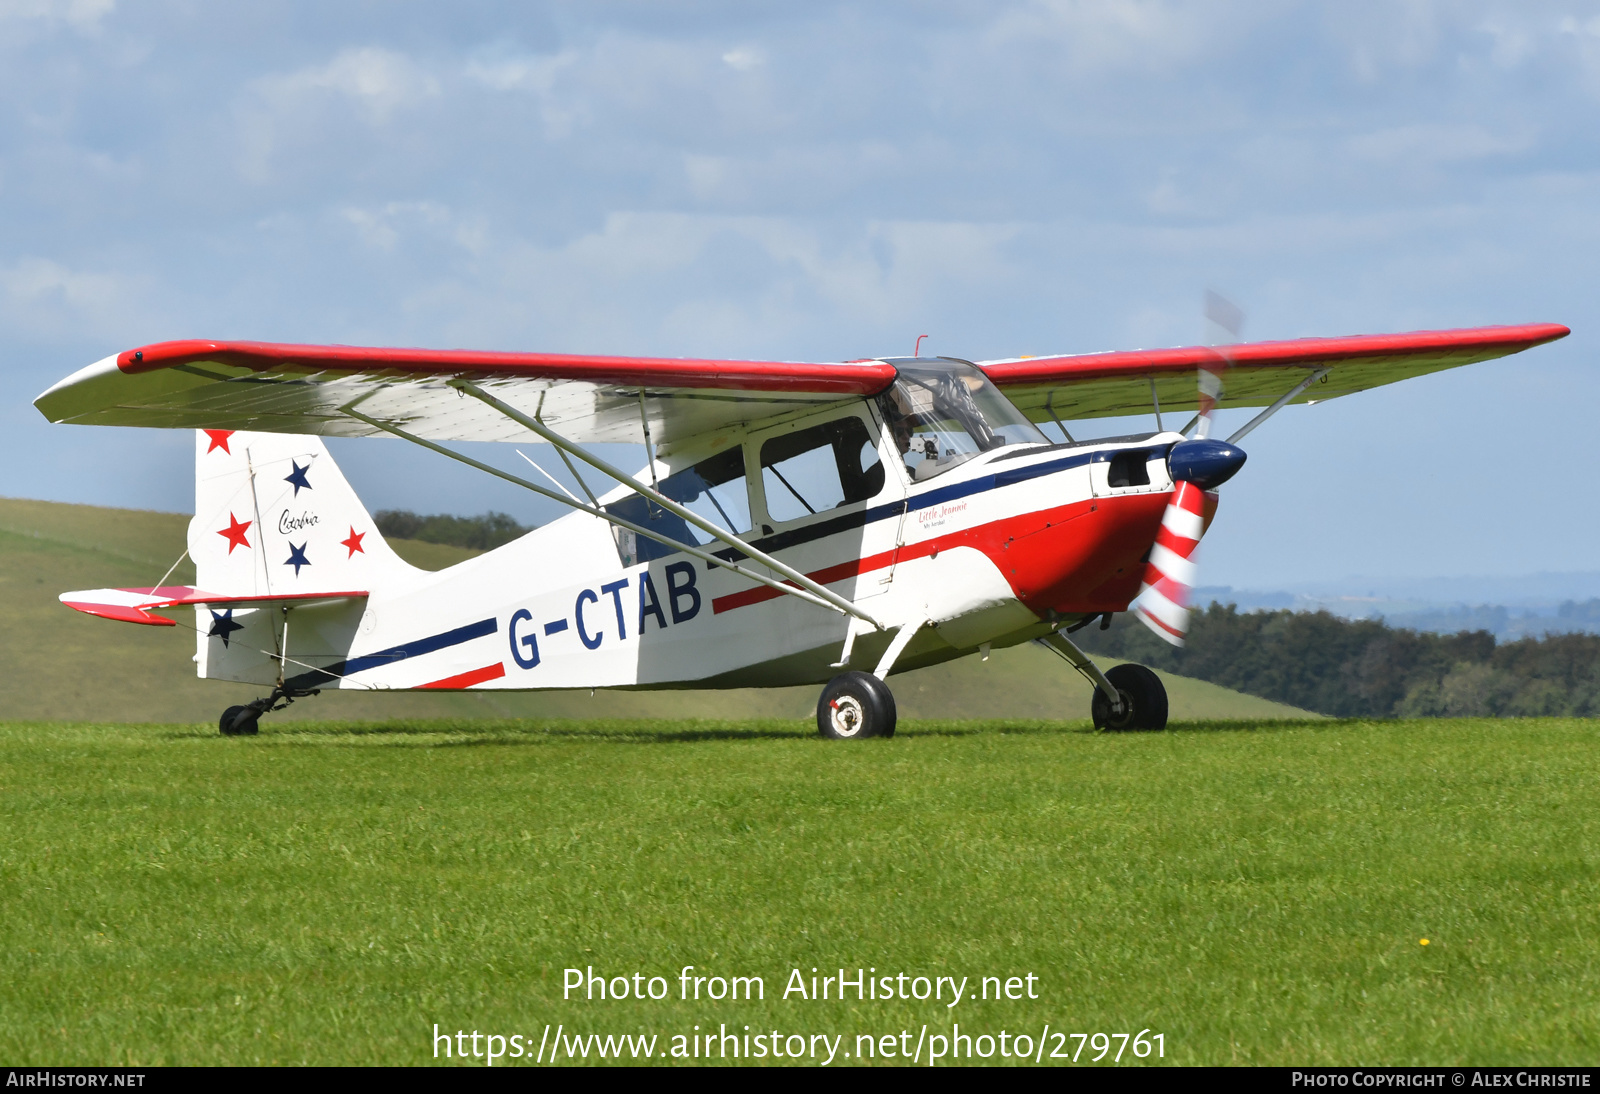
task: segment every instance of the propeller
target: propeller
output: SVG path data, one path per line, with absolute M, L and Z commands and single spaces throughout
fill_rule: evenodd
M 1176 646 L 1183 646 L 1188 628 L 1191 596 L 1196 576 L 1195 552 L 1204 533 L 1204 494 L 1230 479 L 1243 465 L 1247 455 L 1231 443 L 1210 439 L 1212 413 L 1223 392 L 1222 373 L 1229 362 L 1220 351 L 1216 363 L 1198 370 L 1199 404 L 1194 437 L 1175 444 L 1167 456 L 1168 472 L 1176 485 L 1147 561 L 1139 593 L 1128 607 L 1158 637 Z M 1213 292 L 1206 293 L 1206 318 L 1237 340 L 1243 316 L 1239 309 Z

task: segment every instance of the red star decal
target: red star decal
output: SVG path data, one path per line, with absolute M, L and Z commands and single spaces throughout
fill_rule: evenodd
M 347 558 L 358 552 L 365 553 L 362 545 L 362 541 L 366 533 L 357 533 L 351 526 L 349 537 L 340 543 L 349 549 L 349 554 Z
M 235 547 L 241 546 L 250 548 L 246 533 L 246 529 L 251 525 L 251 521 L 239 522 L 230 511 L 230 527 L 216 532 L 227 539 L 229 543 L 228 551 L 230 556 Z
M 208 430 L 204 430 L 210 441 L 207 454 L 219 448 L 231 456 L 231 450 L 229 446 L 229 439 L 234 431 L 230 430 Z

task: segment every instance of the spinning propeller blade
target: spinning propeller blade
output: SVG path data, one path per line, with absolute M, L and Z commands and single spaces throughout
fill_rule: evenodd
M 1155 634 L 1173 645 L 1182 647 L 1188 627 L 1190 594 L 1193 587 L 1196 567 L 1191 557 L 1203 533 L 1203 490 L 1189 481 L 1180 481 L 1163 515 L 1162 523 L 1147 561 L 1141 590 L 1129 607 Z
M 1140 590 L 1129 608 L 1155 635 L 1176 646 L 1183 646 L 1188 628 L 1190 600 L 1197 570 L 1193 555 L 1204 532 L 1204 493 L 1230 479 L 1245 462 L 1245 453 L 1229 443 L 1209 439 L 1212 412 L 1222 394 L 1222 371 L 1226 368 L 1227 358 L 1220 353 L 1215 364 L 1198 370 L 1199 413 L 1193 438 L 1175 444 L 1168 456 L 1168 470 L 1176 485 L 1148 558 Z M 1230 303 L 1208 291 L 1206 302 L 1206 318 L 1236 339 L 1243 315 Z

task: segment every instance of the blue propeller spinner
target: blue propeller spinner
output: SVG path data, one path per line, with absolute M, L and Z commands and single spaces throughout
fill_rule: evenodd
M 1174 481 L 1191 483 L 1203 490 L 1214 489 L 1232 478 L 1246 462 L 1246 452 L 1225 441 L 1209 439 L 1190 439 L 1176 443 L 1168 453 L 1167 463 L 1169 474 Z

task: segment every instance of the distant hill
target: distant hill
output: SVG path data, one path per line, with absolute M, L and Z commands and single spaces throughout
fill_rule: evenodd
M 1275 590 L 1209 586 L 1195 589 L 1195 604 L 1203 606 L 1215 603 L 1235 606 L 1242 612 L 1289 610 L 1302 613 L 1324 611 L 1343 618 L 1381 620 L 1393 628 L 1444 634 L 1482 630 L 1503 641 L 1557 634 L 1582 633 L 1600 634 L 1600 571 L 1521 575 L 1436 578 L 1379 578 L 1358 576 L 1315 580 Z
M 7 598 L 7 626 L 0 629 L 0 719 L 213 722 L 225 706 L 256 697 L 260 688 L 197 680 L 193 674 L 194 637 L 184 628 L 141 627 L 85 616 L 59 604 L 58 593 L 81 588 L 152 585 L 184 551 L 188 516 L 0 498 L 0 594 Z M 517 717 L 811 717 L 819 689 L 805 687 L 724 691 L 391 694 L 332 692 L 299 702 L 274 718 Z M 902 718 L 1087 718 L 1090 689 L 1052 654 L 1029 645 L 995 653 L 986 664 L 975 657 L 894 677 L 892 683 Z M 1174 719 L 1249 719 L 1315 717 L 1302 711 L 1198 681 L 1167 675 Z M 467 548 L 393 538 L 390 545 L 413 566 L 440 569 L 480 553 Z M 186 561 L 174 570 L 169 582 L 193 582 L 193 567 Z

